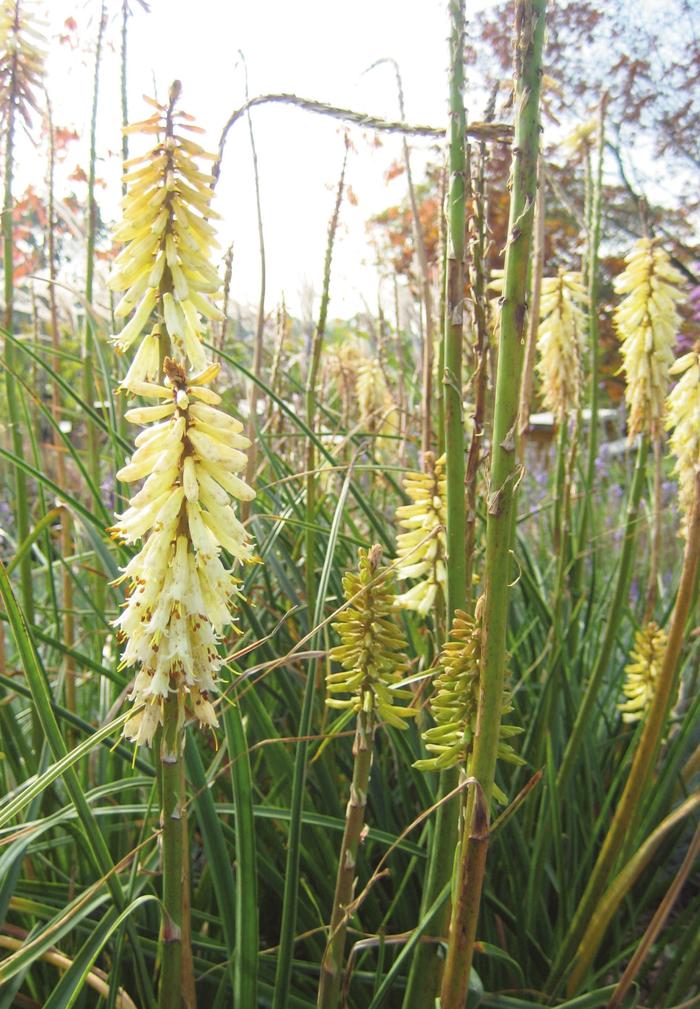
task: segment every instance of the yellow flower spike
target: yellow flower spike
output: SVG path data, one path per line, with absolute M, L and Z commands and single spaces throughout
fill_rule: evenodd
M 700 464 L 700 341 L 693 350 L 677 360 L 670 370 L 671 374 L 680 376 L 679 380 L 670 393 L 667 400 L 667 427 L 672 430 L 670 438 L 670 448 L 676 459 L 674 470 L 679 482 L 680 501 L 682 512 L 682 533 L 686 536 L 688 522 L 693 503 L 695 474 Z
M 131 589 L 125 606 L 115 624 L 124 643 L 122 664 L 139 668 L 129 700 L 145 706 L 127 722 L 123 733 L 138 744 L 148 745 L 162 720 L 162 705 L 170 690 L 178 690 L 185 714 L 213 727 L 218 723 L 210 698 L 221 663 L 216 646 L 226 626 L 231 625 L 238 581 L 220 562 L 222 548 L 246 564 L 254 560 L 249 536 L 236 517 L 231 499 L 250 500 L 255 494 L 240 478 L 232 476 L 230 459 L 201 451 L 197 437 L 206 426 L 209 441 L 227 446 L 232 438 L 239 439 L 240 423 L 218 410 L 197 403 L 194 394 L 216 376 L 219 367 L 210 366 L 189 380 L 183 367 L 166 358 L 164 384 L 138 382 L 136 392 L 145 398 L 158 401 L 159 406 L 137 408 L 126 412 L 128 421 L 147 426 L 136 439 L 137 449 L 117 477 L 125 482 L 145 481 L 111 531 L 114 537 L 129 544 L 143 539 L 143 546 L 123 570 L 119 581 L 128 581 Z
M 416 761 L 413 767 L 426 771 L 437 771 L 459 765 L 469 775 L 476 723 L 479 687 L 479 669 L 481 653 L 481 630 L 479 622 L 464 611 L 456 610 L 448 640 L 443 647 L 438 663 L 440 671 L 436 677 L 430 707 L 436 724 L 422 733 L 426 748 L 434 756 Z M 501 735 L 497 756 L 511 763 L 520 764 L 525 763 L 513 750 L 506 740 L 522 731 L 518 726 L 501 725 Z M 502 708 L 503 715 L 512 711 L 510 693 L 504 692 Z M 508 800 L 496 786 L 493 793 L 502 804 Z
M 540 304 L 540 320 L 537 339 L 539 355 L 537 370 L 542 382 L 543 399 L 546 409 L 551 410 L 558 424 L 564 422 L 568 414 L 578 406 L 581 381 L 581 340 L 585 324 L 584 306 L 587 298 L 579 273 L 566 272 L 562 270 L 556 277 L 543 279 Z
M 119 317 L 132 316 L 123 329 L 112 338 L 118 352 L 124 352 L 143 337 L 122 386 L 132 391 L 139 382 L 157 377 L 161 355 L 161 343 L 166 334 L 178 359 L 187 360 L 193 369 L 205 369 L 208 357 L 202 342 L 204 329 L 202 319 L 221 320 L 224 316 L 211 300 L 219 291 L 222 283 L 208 261 L 217 244 L 210 220 L 218 216 L 211 208 L 213 177 L 200 171 L 195 159 L 210 157 L 198 146 L 181 136 L 182 129 L 192 129 L 185 114 L 174 111 L 179 90 L 174 87 L 168 107 L 155 104 L 156 111 L 147 120 L 127 126 L 127 131 L 156 137 L 156 144 L 141 157 L 131 160 L 126 167 L 141 166 L 123 176 L 129 188 L 122 202 L 123 222 L 115 233 L 115 239 L 126 244 L 115 260 L 107 286 L 115 292 L 124 292 L 115 313 Z M 158 321 L 155 326 L 150 321 L 154 313 Z
M 615 324 L 622 343 L 623 368 L 626 376 L 626 398 L 629 410 L 628 433 L 630 440 L 638 434 L 659 435 L 663 427 L 665 402 L 674 347 L 681 320 L 676 305 L 685 296 L 677 289 L 684 277 L 671 265 L 668 255 L 653 239 L 641 238 L 626 259 L 627 267 L 614 283 L 616 293 L 626 295 L 615 313 Z
M 650 706 L 654 696 L 656 680 L 662 664 L 668 640 L 665 631 L 652 621 L 637 631 L 630 657 L 632 661 L 625 667 L 626 678 L 622 689 L 627 701 L 617 705 L 622 714 L 622 720 L 626 723 L 633 723 L 643 719 Z
M 412 691 L 394 687 L 405 673 L 408 663 L 403 651 L 405 644 L 403 636 L 393 616 L 395 599 L 389 574 L 380 570 L 381 548 L 375 544 L 368 552 L 360 548 L 358 572 L 346 572 L 343 578 L 343 587 L 346 600 L 352 600 L 352 604 L 342 611 L 332 626 L 339 636 L 341 643 L 329 651 L 329 658 L 342 666 L 342 671 L 329 674 L 326 681 L 328 694 L 326 704 L 333 708 L 373 711 L 379 719 L 399 729 L 406 728 L 406 719 L 415 715 L 415 710 L 401 703 L 413 699 Z
M 396 516 L 405 531 L 397 536 L 398 578 L 421 579 L 418 583 L 397 597 L 396 604 L 401 608 L 413 610 L 424 616 L 430 612 L 437 601 L 444 598 L 446 582 L 446 484 L 444 456 L 435 462 L 433 453 L 424 453 L 425 472 L 408 473 L 404 480 L 404 488 L 413 503 L 396 508 Z

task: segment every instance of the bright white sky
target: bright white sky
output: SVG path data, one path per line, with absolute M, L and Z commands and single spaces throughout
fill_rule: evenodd
M 132 121 L 149 114 L 142 93 L 164 95 L 175 76 L 183 81 L 183 106 L 209 131 L 205 141 L 214 150 L 225 119 L 244 101 L 244 81 L 237 50 L 243 50 L 247 59 L 250 95 L 286 91 L 391 118 L 399 118 L 393 70 L 387 65 L 362 75 L 374 61 L 391 55 L 402 69 L 408 121 L 440 126 L 446 121 L 447 3 L 412 0 L 356 0 L 352 5 L 332 0 L 270 0 L 243 4 L 217 0 L 153 0 L 148 14 L 133 0 L 129 27 L 129 114 Z M 342 159 L 342 136 L 337 122 L 290 107 L 268 106 L 252 111 L 259 160 L 268 273 L 267 308 L 273 309 L 283 291 L 292 312 L 301 310 L 301 292 L 311 284 L 318 295 L 329 218 Z M 363 299 L 376 306 L 376 274 L 364 229 L 367 217 L 404 197 L 405 179 L 384 183 L 384 172 L 401 154 L 400 139 L 384 135 L 381 148 L 373 149 L 357 128 L 350 133 L 358 151 L 350 157 L 347 180 L 359 200 L 356 207 L 344 204 L 333 269 L 331 314 L 342 318 L 362 308 Z M 56 125 L 76 128 L 82 140 L 71 149 L 70 168 L 79 162 L 86 168 L 92 83 L 93 50 L 100 5 L 96 0 L 78 6 L 74 0 L 54 0 L 48 9 L 51 39 L 48 78 Z M 221 226 L 222 247 L 234 242 L 235 253 L 232 298 L 246 305 L 258 302 L 259 265 L 253 182 L 247 122 L 242 118 L 230 133 L 215 206 L 225 216 Z M 97 195 L 107 217 L 117 213 L 120 134 L 119 63 L 121 0 L 108 0 L 109 20 L 100 80 L 98 173 L 109 181 L 108 191 Z M 79 50 L 57 44 L 56 35 L 68 16 L 78 21 Z M 412 143 L 417 176 L 431 144 L 420 140 Z M 33 158 L 26 167 L 40 187 L 44 167 Z

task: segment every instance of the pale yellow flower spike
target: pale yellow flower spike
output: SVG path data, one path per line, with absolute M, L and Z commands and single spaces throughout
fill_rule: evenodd
M 700 465 L 700 341 L 693 350 L 677 360 L 670 370 L 671 374 L 680 376 L 679 380 L 670 393 L 667 400 L 667 427 L 672 430 L 670 438 L 670 448 L 676 459 L 674 470 L 679 482 L 680 500 L 683 515 L 682 532 L 686 536 L 688 522 L 693 503 L 696 471 Z
M 188 379 L 183 367 L 166 358 L 164 384 L 134 382 L 132 392 L 156 404 L 128 410 L 126 420 L 145 427 L 136 439 L 136 452 L 116 476 L 126 484 L 146 479 L 110 532 L 125 544 L 143 540 L 143 546 L 123 570 L 119 581 L 127 581 L 130 588 L 125 608 L 115 623 L 125 645 L 121 658 L 124 666 L 139 666 L 129 700 L 146 706 L 126 723 L 124 736 L 140 745 L 148 745 L 162 720 L 163 699 L 174 689 L 178 694 L 183 715 L 215 728 L 218 723 L 210 698 L 221 662 L 216 645 L 225 627 L 233 622 L 232 602 L 237 593 L 238 580 L 220 562 L 222 548 L 239 562 L 252 561 L 252 546 L 248 534 L 237 518 L 231 500 L 252 500 L 254 493 L 237 474 L 245 468 L 249 440 L 242 435 L 242 424 L 216 408 L 221 398 L 208 387 L 220 368 L 213 364 Z
M 681 319 L 676 306 L 683 296 L 677 288 L 684 278 L 671 264 L 667 253 L 653 240 L 642 238 L 626 258 L 627 267 L 614 283 L 616 293 L 625 296 L 615 313 L 615 323 L 622 345 L 623 367 L 626 377 L 626 398 L 629 410 L 628 433 L 630 439 L 639 434 L 658 436 L 662 430 L 670 367 L 673 362 L 673 351 Z
M 405 531 L 397 536 L 397 552 L 399 563 L 396 575 L 402 579 L 420 579 L 415 585 L 396 598 L 396 605 L 402 608 L 415 611 L 424 616 L 429 614 L 438 600 L 444 600 L 446 580 L 446 540 L 445 536 L 446 516 L 446 485 L 444 456 L 436 462 L 432 453 L 425 453 L 425 473 L 408 473 L 404 481 L 404 488 L 413 503 L 396 508 L 396 516 Z
M 111 290 L 124 293 L 114 312 L 118 318 L 131 316 L 124 328 L 111 339 L 121 354 L 142 338 L 123 384 L 127 389 L 158 374 L 163 334 L 167 332 L 171 351 L 178 360 L 187 359 L 194 370 L 202 370 L 208 359 L 203 343 L 203 319 L 222 320 L 223 314 L 211 299 L 220 291 L 221 282 L 210 262 L 212 250 L 218 247 L 210 220 L 219 216 L 211 209 L 213 176 L 200 170 L 197 161 L 215 159 L 181 132 L 195 129 L 186 113 L 173 111 L 180 90 L 177 81 L 172 89 L 168 106 L 146 99 L 157 109 L 150 118 L 127 127 L 127 131 L 157 137 L 156 146 L 125 164 L 128 191 L 122 202 L 123 220 L 113 237 L 125 245 L 115 260 L 108 284 Z
M 618 706 L 624 723 L 633 723 L 643 719 L 654 697 L 656 681 L 662 664 L 668 640 L 665 631 L 652 621 L 637 631 L 630 657 L 632 661 L 625 667 L 626 676 L 623 691 L 627 700 Z
M 398 413 L 392 396 L 387 385 L 379 360 L 360 356 L 357 363 L 356 391 L 360 415 L 360 424 L 365 431 L 382 436 L 398 434 Z M 387 445 L 379 445 L 380 449 L 386 449 Z
M 569 412 L 578 408 L 581 380 L 581 340 L 585 324 L 584 306 L 587 298 L 579 273 L 561 271 L 556 277 L 543 279 L 542 283 L 540 307 L 540 321 L 537 340 L 539 355 L 537 370 L 542 382 L 543 399 L 545 407 L 553 412 L 557 424 L 564 422 Z

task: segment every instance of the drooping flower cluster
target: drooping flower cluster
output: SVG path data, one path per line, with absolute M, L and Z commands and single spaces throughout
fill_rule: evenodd
M 581 380 L 581 340 L 585 324 L 584 305 L 587 297 L 580 273 L 560 271 L 556 277 L 543 279 L 541 288 L 540 317 L 537 340 L 539 355 L 537 370 L 542 383 L 543 402 L 547 410 L 551 410 L 558 424 L 564 422 L 569 412 L 576 409 L 579 399 Z
M 210 298 L 220 290 L 221 282 L 210 261 L 212 250 L 218 246 L 210 220 L 219 216 L 211 208 L 212 176 L 199 170 L 195 159 L 215 159 L 195 142 L 181 134 L 181 130 L 198 131 L 186 113 L 173 110 L 180 88 L 176 81 L 167 107 L 147 98 L 156 110 L 150 118 L 128 127 L 128 131 L 157 136 L 157 143 L 146 153 L 132 159 L 125 166 L 130 170 L 122 178 L 130 187 L 122 202 L 123 222 L 113 237 L 125 245 L 115 260 L 108 284 L 111 290 L 124 293 L 114 312 L 118 319 L 134 313 L 123 329 L 112 338 L 119 353 L 127 352 L 146 331 L 122 385 L 127 388 L 158 375 L 161 341 L 166 330 L 175 358 L 188 361 L 194 370 L 201 370 L 206 363 L 201 316 L 214 321 L 224 317 Z
M 44 70 L 46 40 L 40 32 L 36 5 L 28 0 L 5 0 L 0 6 L 0 124 L 4 125 L 12 111 L 18 113 L 28 128 L 32 126 L 32 112 L 40 113 L 35 92 L 41 90 Z
M 438 663 L 440 671 L 436 678 L 430 708 L 436 724 L 422 733 L 426 749 L 435 756 L 415 761 L 416 769 L 437 771 L 459 765 L 469 774 L 476 726 L 479 688 L 479 670 L 481 651 L 481 631 L 479 622 L 463 611 L 457 609 L 448 640 L 443 647 Z M 507 740 L 523 731 L 517 726 L 501 724 L 498 757 L 511 763 L 522 764 L 522 760 L 513 750 Z M 502 716 L 512 711 L 510 694 L 506 691 L 503 696 Z M 505 803 L 506 798 L 496 786 L 493 792 L 498 801 Z
M 397 536 L 397 553 L 400 563 L 397 574 L 400 579 L 420 579 L 418 583 L 397 597 L 396 604 L 403 608 L 415 611 L 424 616 L 428 614 L 439 599 L 444 599 L 446 580 L 446 481 L 444 456 L 436 461 L 432 453 L 425 452 L 424 461 L 425 472 L 408 473 L 404 480 L 404 488 L 413 503 L 396 508 L 396 516 L 405 531 Z
M 252 561 L 251 540 L 236 515 L 234 501 L 249 501 L 256 495 L 238 475 L 245 467 L 248 442 L 240 422 L 220 409 L 221 397 L 210 387 L 220 370 L 204 351 L 199 313 L 211 319 L 218 314 L 206 296 L 217 294 L 221 282 L 207 258 L 214 243 L 211 224 L 209 177 L 199 172 L 193 157 L 210 157 L 195 144 L 174 134 L 175 121 L 190 129 L 189 117 L 174 110 L 180 87 L 176 81 L 167 107 L 156 104 L 157 113 L 133 129 L 158 137 L 158 145 L 138 160 L 144 166 L 126 175 L 129 191 L 124 201 L 125 219 L 116 236 L 126 243 L 115 264 L 110 283 L 113 290 L 126 290 L 116 314 L 132 317 L 114 341 L 127 352 L 145 332 L 122 387 L 151 403 L 128 410 L 126 420 L 143 426 L 130 461 L 116 476 L 127 484 L 144 481 L 112 528 L 112 536 L 127 545 L 142 541 L 141 549 L 124 568 L 119 582 L 127 582 L 129 596 L 115 624 L 123 645 L 122 665 L 137 667 L 130 698 L 137 708 L 123 729 L 125 736 L 139 744 L 149 744 L 163 719 L 165 698 L 177 694 L 180 722 L 193 717 L 202 725 L 217 726 L 216 714 L 210 698 L 221 663 L 217 646 L 226 626 L 232 623 L 238 581 L 221 561 L 224 550 L 237 562 Z
M 360 548 L 358 572 L 346 572 L 343 578 L 343 587 L 346 600 L 352 600 L 351 604 L 342 611 L 332 626 L 342 641 L 329 652 L 330 659 L 342 665 L 342 671 L 327 676 L 327 705 L 333 708 L 372 712 L 381 720 L 399 729 L 405 728 L 407 719 L 415 715 L 415 710 L 401 703 L 412 699 L 412 691 L 394 686 L 405 673 L 407 666 L 404 638 L 393 616 L 395 601 L 389 573 L 380 571 L 381 548 L 375 545 L 368 552 Z M 350 695 L 338 698 L 337 694 Z
M 700 342 L 694 349 L 677 360 L 670 370 L 671 374 L 681 376 L 670 393 L 667 402 L 667 427 L 672 430 L 670 438 L 670 448 L 676 459 L 674 470 L 679 482 L 680 500 L 683 516 L 682 529 L 685 534 L 693 503 L 695 490 L 695 475 L 700 465 Z
M 624 723 L 632 723 L 642 720 L 645 716 L 654 697 L 656 683 L 663 661 L 668 640 L 666 632 L 652 621 L 636 632 L 633 648 L 630 654 L 631 661 L 625 668 L 626 675 L 623 690 L 627 700 L 618 706 Z
M 626 398 L 629 410 L 628 433 L 630 439 L 641 433 L 657 437 L 663 428 L 664 410 L 669 378 L 680 321 L 677 305 L 684 297 L 677 287 L 683 280 L 682 275 L 671 265 L 668 255 L 653 239 L 641 238 L 625 260 L 627 267 L 614 283 L 615 292 L 626 296 L 615 312 L 615 323 L 622 346 L 623 365 L 626 377 Z
M 139 666 L 130 700 L 147 705 L 126 724 L 125 735 L 139 744 L 149 744 L 162 718 L 162 703 L 172 689 L 178 691 L 185 712 L 203 724 L 218 725 L 210 697 L 221 662 L 216 646 L 224 627 L 232 622 L 231 602 L 237 591 L 236 580 L 220 561 L 222 547 L 238 561 L 251 561 L 252 550 L 248 534 L 237 519 L 230 499 L 251 500 L 255 494 L 235 473 L 245 468 L 248 439 L 241 434 L 242 425 L 216 407 L 221 398 L 208 387 L 220 368 L 215 363 L 188 380 L 182 367 L 166 358 L 164 384 L 144 383 L 133 391 L 157 404 L 128 410 L 126 419 L 145 428 L 136 440 L 137 448 L 130 461 L 116 476 L 127 484 L 146 479 L 110 532 L 126 544 L 146 539 L 141 550 L 125 567 L 119 581 L 129 581 L 130 593 L 124 609 L 115 623 L 125 644 L 121 659 L 125 666 Z

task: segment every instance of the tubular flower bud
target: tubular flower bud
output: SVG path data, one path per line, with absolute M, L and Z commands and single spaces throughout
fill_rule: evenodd
M 36 4 L 23 0 L 4 0 L 0 5 L 0 124 L 4 125 L 13 109 L 20 115 L 27 128 L 32 128 L 32 112 L 39 112 L 35 91 L 41 89 L 44 69 L 46 41 L 38 30 L 39 22 L 36 17 Z
M 630 657 L 632 661 L 625 667 L 626 676 L 623 691 L 627 700 L 617 706 L 622 713 L 622 720 L 626 723 L 634 723 L 644 718 L 654 697 L 656 681 L 663 661 L 668 639 L 665 631 L 652 621 L 637 631 Z
M 670 367 L 673 362 L 673 351 L 681 319 L 676 306 L 684 298 L 676 286 L 683 281 L 682 275 L 671 265 L 668 255 L 653 240 L 642 238 L 626 258 L 627 267 L 614 283 L 615 292 L 625 296 L 615 313 L 615 324 L 622 343 L 623 369 L 626 376 L 626 398 L 629 410 L 628 433 L 630 439 L 641 433 L 655 437 L 661 433 Z
M 400 579 L 421 579 L 418 583 L 396 598 L 396 606 L 415 611 L 424 616 L 430 613 L 438 598 L 444 598 L 446 581 L 446 484 L 444 455 L 436 462 L 432 453 L 425 452 L 425 473 L 408 473 L 404 481 L 404 489 L 414 503 L 397 507 L 396 516 L 405 531 L 397 536 L 397 553 L 400 563 L 397 574 Z
M 680 379 L 669 394 L 667 402 L 667 427 L 672 430 L 670 438 L 670 448 L 676 459 L 674 470 L 679 482 L 680 500 L 683 515 L 682 530 L 686 535 L 688 521 L 693 504 L 696 471 L 700 464 L 700 343 L 695 349 L 679 358 L 670 370 L 672 375 L 680 375 Z
M 545 407 L 553 412 L 556 422 L 561 423 L 565 421 L 567 414 L 578 406 L 581 380 L 580 345 L 585 319 L 582 306 L 586 303 L 586 293 L 579 273 L 560 271 L 557 277 L 543 279 L 540 306 L 540 321 L 537 340 L 539 359 L 537 370 L 542 382 L 543 399 Z
M 218 246 L 210 220 L 219 216 L 211 209 L 213 177 L 197 166 L 202 159 L 215 159 L 198 145 L 183 135 L 181 131 L 198 131 L 186 113 L 173 111 L 178 92 L 175 88 L 168 106 L 146 99 L 157 109 L 148 119 L 128 126 L 127 131 L 156 137 L 156 144 L 143 155 L 126 163 L 127 171 L 123 178 L 129 189 L 122 202 L 123 219 L 113 238 L 125 244 L 116 259 L 107 285 L 115 292 L 124 292 L 115 310 L 116 317 L 130 317 L 123 329 L 112 338 L 118 352 L 124 352 L 142 339 L 123 384 L 127 389 L 158 374 L 161 343 L 166 336 L 177 359 L 186 359 L 194 370 L 203 369 L 207 358 L 202 342 L 203 318 L 218 321 L 224 317 L 211 299 L 218 294 L 222 282 L 210 264 L 211 251 Z
M 465 612 L 457 609 L 448 640 L 443 647 L 438 664 L 440 671 L 435 680 L 435 688 L 430 705 L 436 724 L 422 733 L 426 749 L 435 756 L 415 761 L 416 769 L 437 771 L 459 765 L 469 774 L 476 726 L 479 686 L 479 669 L 481 649 L 481 631 L 479 623 Z M 525 762 L 513 751 L 507 740 L 522 731 L 518 726 L 501 724 L 498 756 L 510 763 L 521 764 Z M 510 693 L 503 692 L 502 715 L 512 711 Z M 505 795 L 496 787 L 493 794 L 502 804 L 507 801 Z
M 182 367 L 165 358 L 165 384 L 141 383 L 136 392 L 158 404 L 127 411 L 127 420 L 144 426 L 130 461 L 116 476 L 127 483 L 145 480 L 111 530 L 113 537 L 127 544 L 142 540 L 144 545 L 123 570 L 119 582 L 128 581 L 129 597 L 115 625 L 124 644 L 121 663 L 138 667 L 130 699 L 143 707 L 125 724 L 124 735 L 138 744 L 149 744 L 162 720 L 163 699 L 172 691 L 178 692 L 182 715 L 214 727 L 218 724 L 210 698 L 221 663 L 216 646 L 225 627 L 233 622 L 232 610 L 238 582 L 220 561 L 222 548 L 242 563 L 253 560 L 250 539 L 235 514 L 231 499 L 250 500 L 255 494 L 236 473 L 245 467 L 248 440 L 240 433 L 243 425 L 210 404 L 219 398 L 207 387 L 219 369 L 217 364 L 188 379 Z
M 328 694 L 327 702 L 328 707 L 375 713 L 379 719 L 399 729 L 406 728 L 406 719 L 415 715 L 415 710 L 401 703 L 413 699 L 411 690 L 394 687 L 407 669 L 407 660 L 402 651 L 405 645 L 404 638 L 392 615 L 396 603 L 388 573 L 379 571 L 381 548 L 375 545 L 368 552 L 360 548 L 358 572 L 347 572 L 343 578 L 343 587 L 346 600 L 352 600 L 351 605 L 344 609 L 332 626 L 339 636 L 341 643 L 329 651 L 329 658 L 343 667 L 341 672 L 329 674 L 326 681 Z M 350 696 L 338 698 L 337 693 Z

